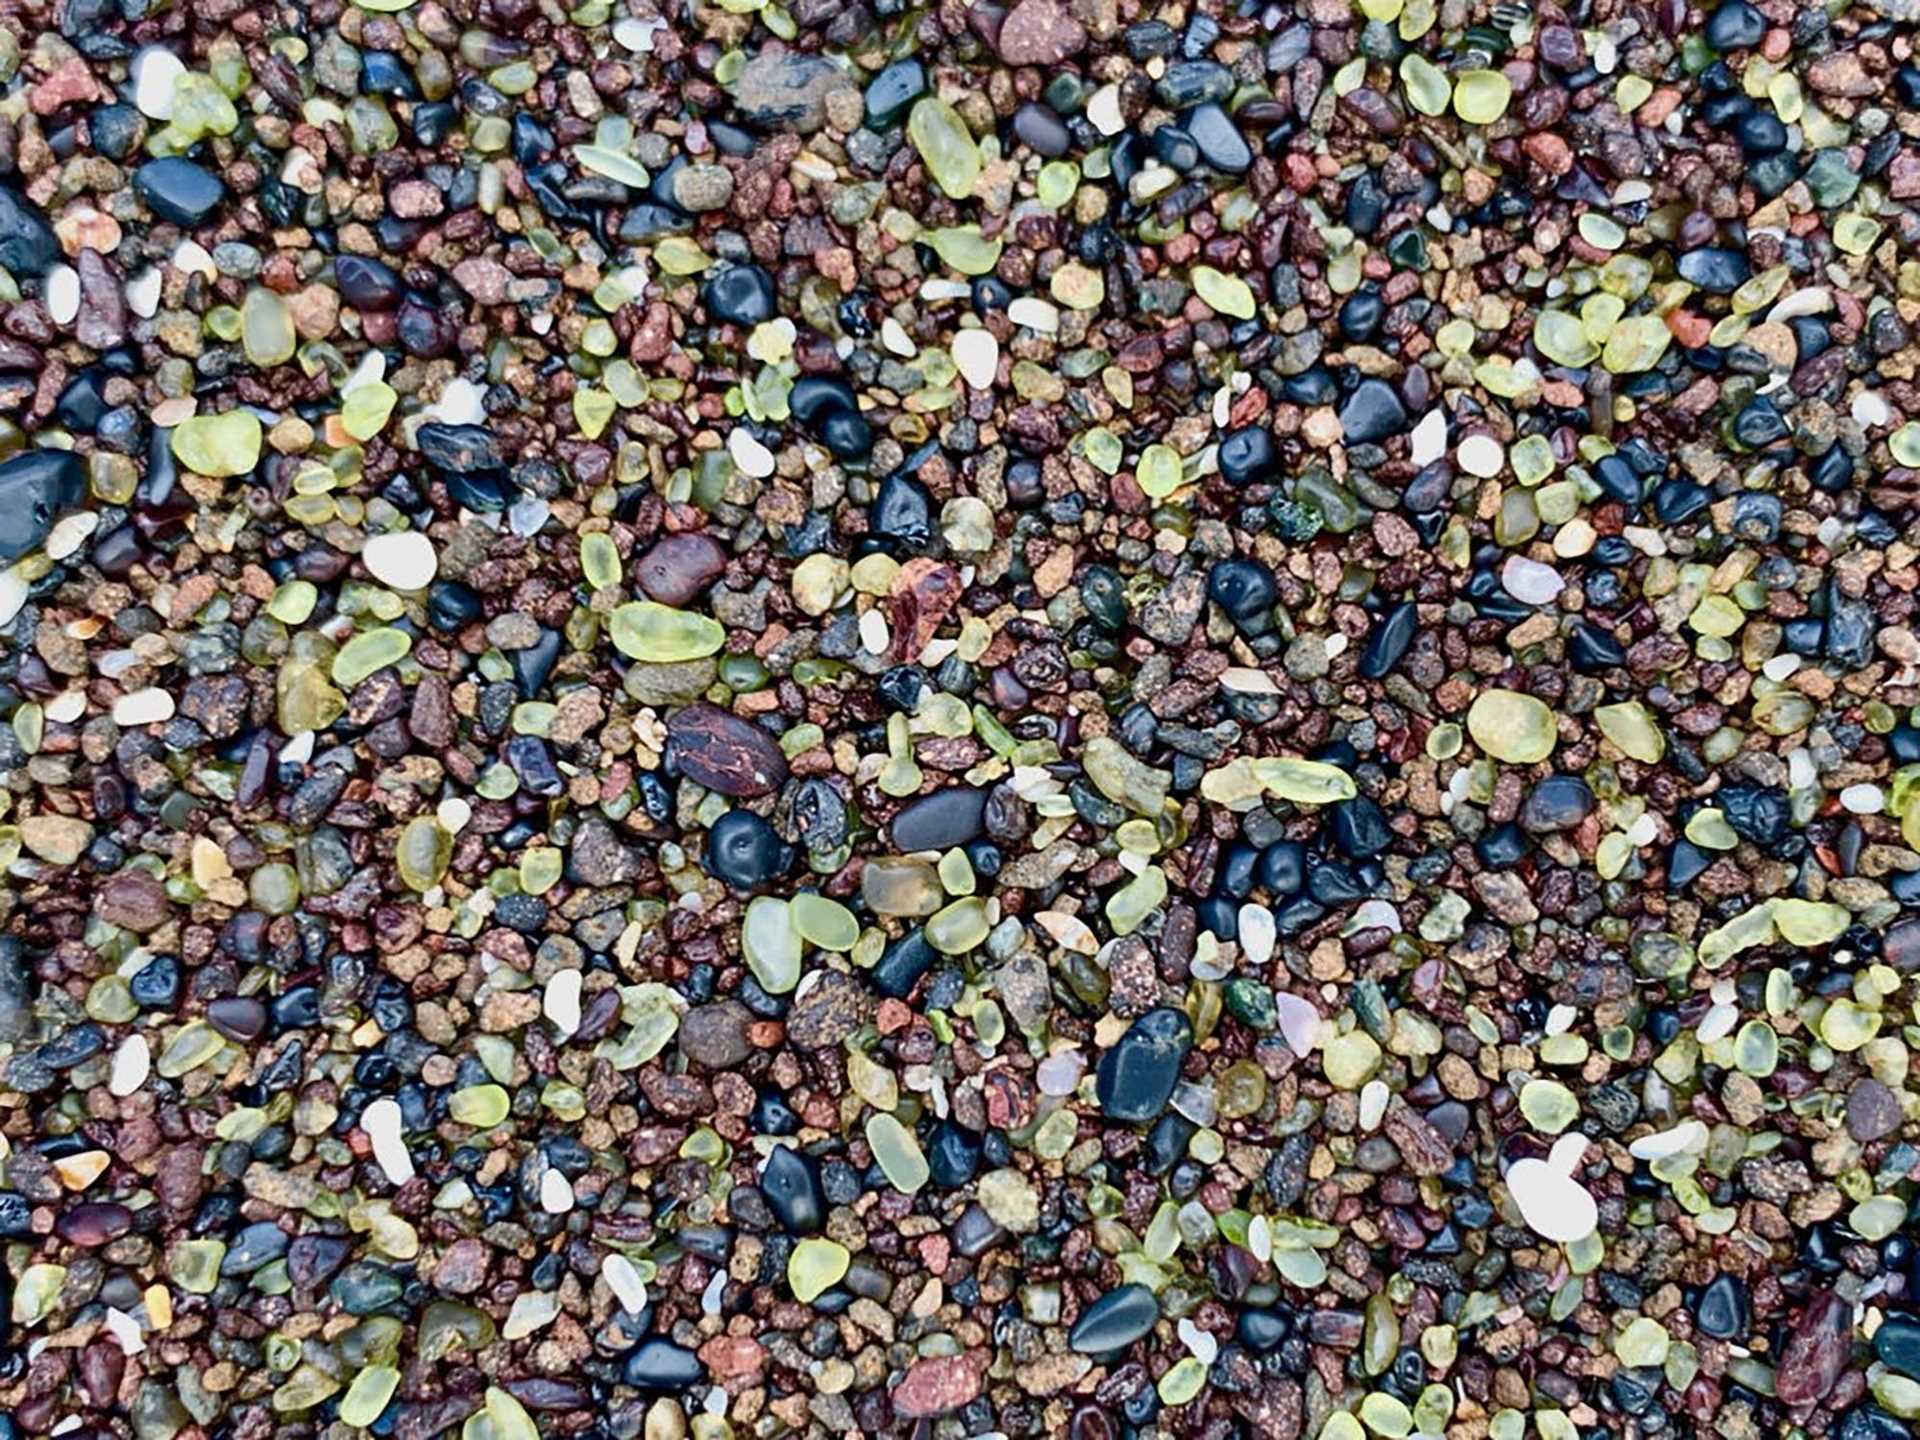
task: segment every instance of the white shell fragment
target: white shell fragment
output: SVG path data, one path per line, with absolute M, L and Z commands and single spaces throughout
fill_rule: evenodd
M 1598 1227 L 1597 1205 L 1590 1193 L 1571 1175 L 1589 1143 L 1584 1135 L 1573 1133 L 1561 1136 L 1546 1160 L 1523 1158 L 1509 1168 L 1506 1178 L 1508 1190 L 1528 1227 L 1545 1238 L 1565 1245 L 1584 1239 Z
M 380 1164 L 389 1181 L 397 1186 L 407 1184 L 415 1175 L 413 1163 L 402 1133 L 402 1116 L 398 1103 L 391 1098 L 383 1097 L 372 1101 L 362 1113 L 361 1126 L 368 1135 L 376 1161 Z

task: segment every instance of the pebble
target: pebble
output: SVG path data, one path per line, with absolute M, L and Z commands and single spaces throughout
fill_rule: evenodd
M 425 590 L 438 575 L 439 556 L 431 540 L 419 531 L 384 532 L 369 538 L 361 552 L 361 560 L 376 581 L 398 591 L 416 592 Z

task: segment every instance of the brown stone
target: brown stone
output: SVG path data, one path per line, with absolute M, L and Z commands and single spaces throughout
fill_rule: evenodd
M 1085 29 L 1069 12 L 1062 0 L 1022 0 L 1007 16 L 999 30 L 998 47 L 1001 58 L 1011 65 L 1054 65 L 1081 51 L 1088 41 Z

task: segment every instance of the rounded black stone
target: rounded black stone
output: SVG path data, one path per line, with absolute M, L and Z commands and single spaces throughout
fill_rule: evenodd
M 1764 847 L 1775 845 L 1786 835 L 1790 816 L 1789 804 L 1784 790 L 1755 784 L 1743 783 L 1723 786 L 1711 802 L 1720 809 L 1730 827 L 1740 836 Z
M 1261 853 L 1258 873 L 1259 883 L 1277 898 L 1295 895 L 1304 890 L 1306 869 L 1306 850 L 1300 842 L 1282 840 L 1267 846 Z
M 1216 170 L 1232 174 L 1243 174 L 1252 166 L 1253 152 L 1238 128 L 1220 104 L 1211 102 L 1197 107 L 1185 115 L 1181 127 L 1197 148 L 1200 159 Z
M 0 464 L 0 559 L 11 561 L 37 548 L 46 538 L 61 513 L 80 504 L 87 492 L 86 465 L 80 456 L 67 450 L 41 449 L 18 454 Z
M 699 1384 L 706 1378 L 705 1368 L 694 1351 L 660 1337 L 653 1337 L 643 1342 L 627 1356 L 621 1372 L 626 1383 L 644 1391 L 663 1392 L 683 1390 Z
M 983 1148 L 980 1136 L 950 1120 L 939 1122 L 930 1136 L 926 1154 L 932 1183 L 943 1189 L 959 1189 L 972 1181 L 982 1161 Z
M 1132 1123 L 1152 1121 L 1164 1108 L 1178 1079 L 1181 1064 L 1193 1044 L 1193 1028 L 1186 1015 L 1178 1010 L 1163 1006 L 1137 1018 L 1117 1043 L 1102 1054 L 1096 1072 L 1096 1097 L 1103 1113 L 1111 1119 Z
M 18 277 L 38 277 L 44 275 L 59 259 L 61 252 L 59 241 L 42 211 L 10 186 L 0 185 L 0 265 Z
M 1418 630 L 1418 617 L 1415 602 L 1408 600 L 1392 608 L 1372 631 L 1359 663 L 1359 674 L 1367 679 L 1382 679 L 1393 671 L 1405 654 Z
M 1765 38 L 1767 23 L 1761 12 L 1746 0 L 1726 0 L 1708 19 L 1703 36 L 1710 48 L 1720 53 L 1757 46 Z
M 1594 808 L 1594 796 L 1586 781 L 1577 775 L 1556 774 L 1542 780 L 1526 795 L 1517 818 L 1522 828 L 1533 834 L 1556 832 L 1576 827 Z
M 1482 864 L 1490 869 L 1499 870 L 1511 868 L 1524 858 L 1530 848 L 1525 832 L 1516 824 L 1510 821 L 1487 830 L 1475 843 L 1475 851 Z
M 789 1146 L 775 1146 L 761 1171 L 758 1183 L 772 1213 L 787 1232 L 798 1235 L 815 1233 L 825 1226 L 828 1205 L 818 1166 L 812 1158 Z
M 1745 1336 L 1751 1323 L 1751 1302 L 1746 1283 L 1737 1276 L 1722 1274 L 1710 1283 L 1703 1291 L 1694 1312 L 1696 1326 L 1704 1333 L 1716 1339 L 1730 1340 Z M 1920 1331 L 1916 1331 L 1916 1339 L 1920 1341 Z M 1880 1338 L 1876 1332 L 1876 1350 Z
M 731 886 L 744 891 L 755 890 L 786 873 L 792 864 L 793 852 L 765 820 L 749 811 L 733 810 L 722 816 L 710 829 L 705 859 L 708 872 Z
M 1389 383 L 1377 378 L 1367 378 L 1357 386 L 1338 411 L 1346 444 L 1376 443 L 1405 429 L 1408 417 L 1399 395 Z
M 1161 1315 L 1159 1304 L 1152 1290 L 1141 1284 L 1128 1284 L 1108 1292 L 1086 1308 L 1068 1333 L 1069 1349 L 1082 1354 L 1105 1354 L 1124 1349 L 1149 1334 Z
M 1379 804 L 1369 797 L 1362 795 L 1334 806 L 1333 818 L 1333 839 L 1341 853 L 1354 860 L 1366 860 L 1380 854 L 1390 847 L 1394 838 L 1386 813 Z
M 757 264 L 735 264 L 708 281 L 704 291 L 704 301 L 713 318 L 722 322 L 747 327 L 754 326 L 772 318 L 775 312 L 776 295 L 772 277 Z
M 1710 293 L 1729 294 L 1752 276 L 1751 266 L 1744 252 L 1728 249 L 1707 247 L 1689 251 L 1681 255 L 1676 266 L 1681 278 Z
M 1377 290 L 1369 287 L 1355 291 L 1341 307 L 1338 322 L 1343 338 L 1352 344 L 1371 342 L 1379 332 L 1385 313 L 1385 306 Z
M 1263 617 L 1273 608 L 1278 596 L 1277 584 L 1271 570 L 1257 560 L 1231 559 L 1218 562 L 1209 574 L 1208 594 L 1237 624 Z
M 1278 472 L 1279 458 L 1272 433 L 1260 425 L 1250 425 L 1230 432 L 1222 441 L 1217 452 L 1217 459 L 1222 477 L 1231 485 L 1242 486 L 1267 480 Z
M 881 482 L 869 511 L 869 533 L 909 550 L 923 550 L 931 543 L 933 516 L 932 496 L 924 484 L 904 472 L 895 472 Z
M 225 186 L 219 178 L 202 166 L 178 156 L 168 156 L 142 164 L 134 174 L 134 189 L 139 198 L 161 218 L 182 226 L 197 226 L 215 210 L 225 196 Z
M 906 804 L 893 818 L 890 834 L 895 849 L 904 852 L 945 850 L 965 844 L 983 833 L 987 793 L 984 789 L 962 784 L 947 787 Z

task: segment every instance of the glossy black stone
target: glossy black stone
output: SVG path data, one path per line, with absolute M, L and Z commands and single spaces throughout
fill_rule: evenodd
M 959 1189 L 972 1181 L 981 1164 L 983 1149 L 980 1136 L 949 1119 L 936 1125 L 927 1143 L 926 1154 L 932 1183 L 943 1189 Z
M 890 832 L 894 849 L 904 852 L 945 850 L 967 843 L 983 833 L 987 791 L 965 784 L 949 786 L 910 802 L 894 815 Z
M 828 1204 L 817 1163 L 809 1156 L 790 1146 L 775 1146 L 760 1173 L 758 1184 L 774 1216 L 788 1233 L 798 1235 L 816 1233 L 825 1226 Z
M 745 327 L 754 326 L 772 318 L 775 312 L 776 295 L 772 277 L 758 265 L 736 263 L 707 282 L 703 295 L 708 311 L 718 321 Z
M 0 265 L 18 277 L 35 278 L 42 276 L 59 260 L 61 252 L 59 242 L 43 212 L 11 186 L 0 184 Z
M 1217 457 L 1222 476 L 1230 485 L 1241 486 L 1268 480 L 1278 472 L 1279 459 L 1272 432 L 1262 426 L 1252 425 L 1229 432 L 1221 442 Z
M 1408 600 L 1393 607 L 1374 626 L 1360 660 L 1359 671 L 1364 678 L 1379 680 L 1390 674 L 1400 662 L 1418 631 L 1418 616 L 1415 602 Z
M 80 456 L 70 451 L 44 449 L 18 454 L 0 464 L 0 560 L 11 561 L 37 548 L 46 538 L 61 513 L 80 504 L 87 494 L 86 464 Z
M 1306 848 L 1298 841 L 1276 841 L 1261 852 L 1258 870 L 1258 881 L 1277 899 L 1298 894 L 1304 889 L 1306 872 Z
M 1376 442 L 1398 433 L 1407 426 L 1407 412 L 1398 394 L 1390 384 L 1378 378 L 1368 378 L 1360 382 L 1338 411 L 1346 443 L 1353 444 Z
M 1577 775 L 1562 774 L 1545 777 L 1524 798 L 1517 820 L 1521 827 L 1530 833 L 1539 834 L 1561 831 L 1575 827 L 1592 811 L 1595 802 L 1593 794 L 1586 781 Z
M 787 872 L 792 865 L 793 851 L 765 820 L 749 811 L 735 809 L 722 816 L 710 829 L 705 857 L 705 867 L 711 875 L 744 892 L 756 890 Z
M 1096 1093 L 1102 1112 L 1111 1119 L 1129 1123 L 1143 1123 L 1156 1117 L 1168 1102 L 1178 1078 L 1180 1065 L 1193 1044 L 1193 1027 L 1183 1012 L 1164 1006 L 1137 1018 L 1117 1043 L 1103 1053 L 1097 1066 Z
M 870 533 L 909 551 L 919 551 L 928 548 L 932 537 L 933 503 L 931 494 L 923 483 L 903 472 L 894 472 L 881 482 L 869 512 Z
M 215 210 L 225 196 L 225 186 L 219 178 L 200 165 L 178 156 L 168 156 L 142 164 L 134 174 L 134 189 L 139 198 L 161 218 L 182 226 L 197 226 Z
M 653 1337 L 643 1342 L 628 1355 L 622 1367 L 622 1374 L 626 1383 L 644 1391 L 660 1393 L 682 1390 L 699 1384 L 706 1378 L 706 1369 L 695 1352 L 663 1338 Z
M 1238 624 L 1265 617 L 1277 600 L 1278 588 L 1271 569 L 1256 560 L 1232 559 L 1218 562 L 1209 574 L 1208 595 Z
M 1160 1306 L 1152 1290 L 1142 1284 L 1128 1284 L 1108 1292 L 1086 1308 L 1068 1333 L 1069 1348 L 1077 1353 L 1100 1355 L 1124 1349 L 1149 1334 L 1160 1316 Z

